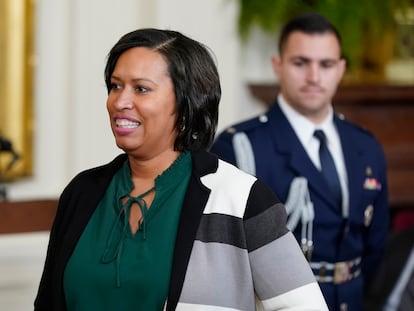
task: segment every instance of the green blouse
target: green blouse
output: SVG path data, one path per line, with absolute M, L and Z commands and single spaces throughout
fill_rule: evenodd
M 64 289 L 67 307 L 68 311 L 113 310 L 161 310 L 168 294 L 172 260 L 177 229 L 182 205 L 191 173 L 191 153 L 183 153 L 168 169 L 155 179 L 155 197 L 150 208 L 146 209 L 145 201 L 140 197 L 146 194 L 133 198 L 128 196 L 133 187 L 128 160 L 114 176 L 104 196 L 100 202 L 81 236 L 71 257 L 66 267 L 64 277 Z M 134 235 L 128 222 L 130 207 L 133 202 L 138 202 L 145 214 L 139 229 Z M 121 198 L 129 197 L 126 203 L 122 205 Z

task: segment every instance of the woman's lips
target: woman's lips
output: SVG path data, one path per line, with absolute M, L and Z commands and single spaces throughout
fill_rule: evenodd
M 140 126 L 141 124 L 139 121 L 130 119 L 131 118 L 115 118 L 115 129 L 116 134 L 121 135 L 126 135 L 132 132 Z
M 116 119 L 115 121 L 116 127 L 125 128 L 137 128 L 140 124 L 140 122 L 127 119 Z

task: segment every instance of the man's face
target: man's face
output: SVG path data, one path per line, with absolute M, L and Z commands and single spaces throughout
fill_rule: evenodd
M 273 69 L 279 79 L 280 86 L 282 95 L 293 108 L 313 122 L 317 123 L 321 122 L 328 113 L 331 100 L 335 93 L 337 86 L 342 78 L 345 70 L 345 62 L 340 56 L 340 47 L 336 37 L 332 33 L 316 34 L 307 34 L 297 31 L 290 34 L 281 52 L 281 56 L 272 58 Z

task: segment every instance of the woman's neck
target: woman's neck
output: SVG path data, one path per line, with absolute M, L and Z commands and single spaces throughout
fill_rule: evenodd
M 143 192 L 154 186 L 154 182 L 155 178 L 161 174 L 172 165 L 173 162 L 178 158 L 181 153 L 177 151 L 171 150 L 158 155 L 149 159 L 143 159 L 132 156 L 129 156 L 129 161 L 131 172 L 131 177 L 137 191 L 141 190 Z

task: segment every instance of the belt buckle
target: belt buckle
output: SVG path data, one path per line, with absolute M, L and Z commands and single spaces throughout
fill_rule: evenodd
M 320 266 L 318 275 L 319 279 L 320 282 L 324 282 L 328 276 L 327 273 L 327 267 L 325 263 L 321 263 L 321 266 Z
M 333 281 L 334 284 L 341 284 L 346 282 L 349 280 L 350 272 L 350 266 L 348 262 L 339 262 L 335 264 L 334 274 Z

